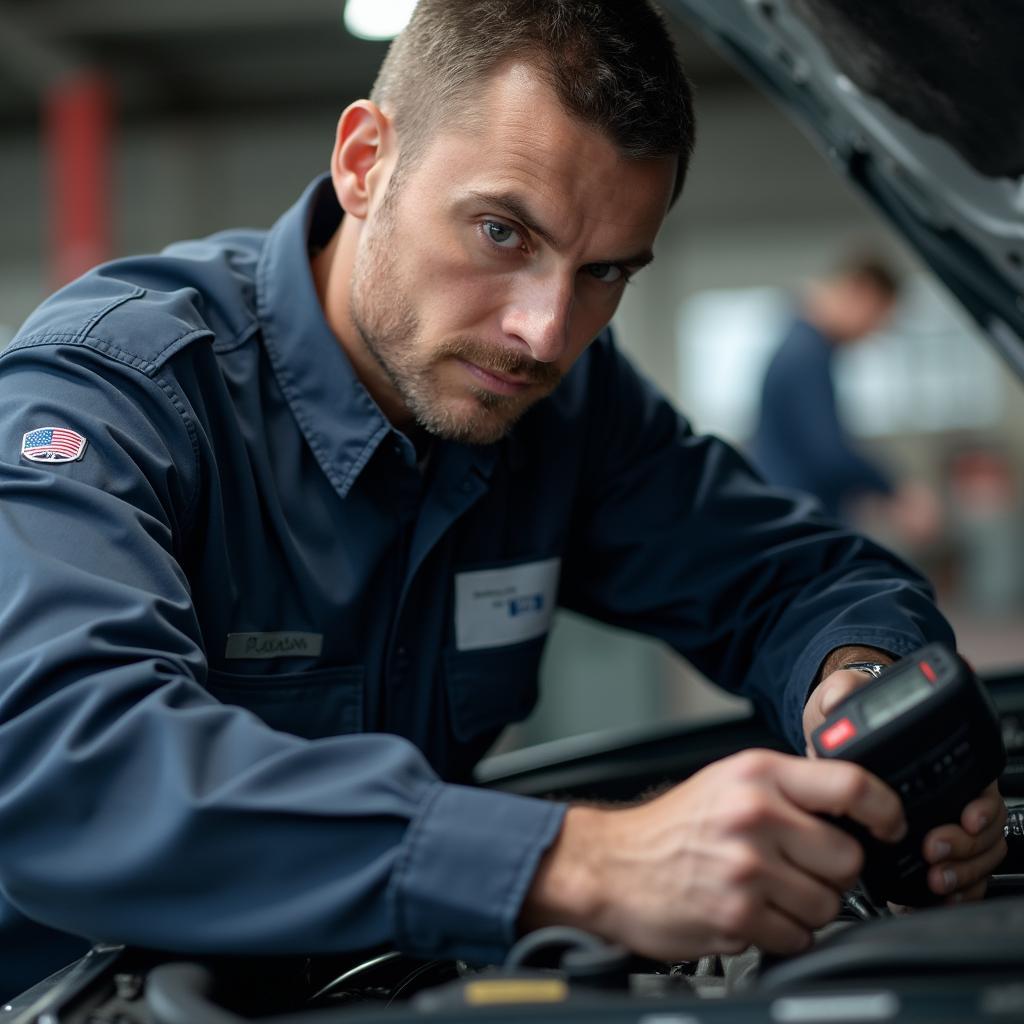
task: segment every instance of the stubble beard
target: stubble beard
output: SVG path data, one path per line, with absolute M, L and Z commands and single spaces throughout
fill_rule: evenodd
M 561 375 L 553 366 L 467 336 L 456 336 L 428 351 L 421 337 L 421 324 L 404 291 L 392 248 L 395 198 L 389 189 L 367 242 L 356 261 L 351 284 L 350 303 L 351 319 L 366 347 L 404 403 L 416 424 L 434 437 L 463 443 L 486 445 L 501 440 L 531 405 L 555 389 Z M 445 403 L 438 380 L 438 368 L 456 358 L 480 367 L 531 381 L 528 391 L 520 395 L 504 395 L 470 384 L 465 385 L 470 401 Z

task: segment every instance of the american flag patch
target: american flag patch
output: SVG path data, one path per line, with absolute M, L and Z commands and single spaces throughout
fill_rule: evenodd
M 45 427 L 32 430 L 24 434 L 22 444 L 21 455 L 28 460 L 42 462 L 69 462 L 81 459 L 88 443 L 85 437 L 70 429 L 59 427 Z

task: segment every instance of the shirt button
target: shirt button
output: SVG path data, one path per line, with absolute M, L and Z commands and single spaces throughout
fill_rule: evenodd
M 461 488 L 462 493 L 470 493 L 473 489 L 473 484 L 471 480 L 467 480 L 462 483 Z
M 401 658 L 405 658 L 408 652 L 408 648 L 403 645 L 399 645 L 396 650 L 396 654 Z

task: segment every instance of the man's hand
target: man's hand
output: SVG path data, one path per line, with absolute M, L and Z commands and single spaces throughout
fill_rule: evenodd
M 998 791 L 997 784 L 993 782 L 974 800 L 964 808 L 959 823 L 940 826 L 930 831 L 924 840 L 924 857 L 932 865 L 928 874 L 929 887 L 936 893 L 947 897 L 945 902 L 981 899 L 985 893 L 989 876 L 1006 856 L 1007 848 L 1003 832 L 1007 814 L 1006 806 Z
M 923 856 L 931 866 L 928 877 L 929 888 L 949 902 L 983 898 L 986 889 L 988 877 L 1006 855 L 1006 845 L 1002 832 L 1006 817 L 1006 808 L 994 781 L 979 796 L 964 808 L 959 823 L 940 826 L 930 831 L 924 839 Z M 803 726 L 808 756 L 815 757 L 810 738 L 814 731 L 843 699 L 860 687 L 872 681 L 870 674 L 848 670 L 838 670 L 827 675 L 813 692 L 804 709 Z
M 770 952 L 793 953 L 808 947 L 813 930 L 835 918 L 843 891 L 855 881 L 862 864 L 862 850 L 852 838 L 820 818 L 821 814 L 850 816 L 883 840 L 896 841 L 906 830 L 897 794 L 868 772 L 850 762 L 820 762 L 758 749 L 719 761 L 648 803 L 622 810 L 570 807 L 557 842 L 544 857 L 523 906 L 519 924 L 526 930 L 553 923 L 577 925 L 651 957 L 668 961 L 694 958 L 708 952 L 737 953 L 752 943 Z
M 825 676 L 811 694 L 805 706 L 803 714 L 803 729 L 806 746 L 806 752 L 809 757 L 816 756 L 810 739 L 813 733 L 842 701 L 856 690 L 873 681 L 873 677 L 867 672 L 840 669 Z M 857 660 L 882 660 L 871 657 Z M 885 657 L 885 663 L 891 660 Z

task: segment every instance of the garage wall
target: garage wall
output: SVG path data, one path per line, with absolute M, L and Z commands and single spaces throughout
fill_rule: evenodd
M 115 160 L 115 255 L 152 251 L 174 241 L 237 226 L 268 226 L 296 199 L 309 180 L 327 168 L 333 142 L 337 111 L 325 108 L 318 111 L 220 121 L 163 122 L 156 126 L 132 125 L 122 127 Z M 0 249 L 0 323 L 19 323 L 46 293 L 47 230 L 42 186 L 46 172 L 38 139 L 33 136 L 5 136 L 0 125 L 0 210 L 5 244 Z

